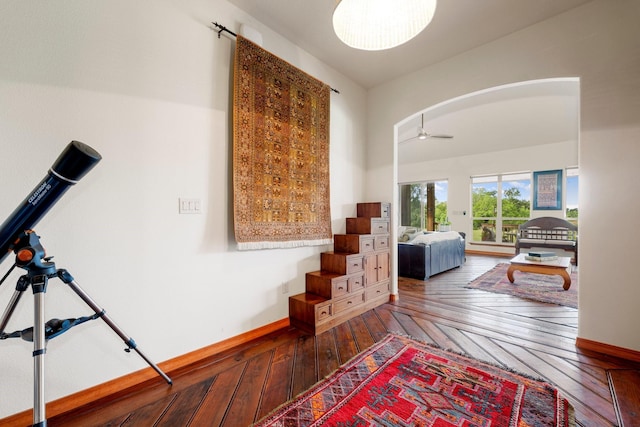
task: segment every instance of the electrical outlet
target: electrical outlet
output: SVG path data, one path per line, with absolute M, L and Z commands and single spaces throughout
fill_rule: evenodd
M 282 292 L 282 294 L 288 294 L 290 290 L 289 287 L 289 282 L 283 282 L 281 286 Z

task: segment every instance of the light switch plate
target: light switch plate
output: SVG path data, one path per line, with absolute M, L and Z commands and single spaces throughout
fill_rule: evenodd
M 198 198 L 179 198 L 179 214 L 202 214 L 201 205 L 201 200 Z

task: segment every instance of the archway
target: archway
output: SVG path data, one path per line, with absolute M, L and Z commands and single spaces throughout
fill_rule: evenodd
M 460 96 L 420 110 L 396 124 L 394 128 L 394 200 L 399 207 L 398 185 L 402 183 L 445 179 L 454 172 L 457 176 L 449 186 L 450 195 L 449 216 L 453 229 L 470 232 L 469 203 L 469 176 L 487 173 L 544 170 L 542 165 L 549 164 L 539 153 L 559 147 L 565 156 L 570 156 L 570 160 L 564 160 L 563 167 L 577 166 L 577 154 L 579 123 L 579 79 L 571 77 L 526 81 L 494 87 Z M 411 139 L 423 123 L 428 133 L 441 133 L 454 135 L 454 139 Z M 513 248 L 496 246 L 489 248 L 506 254 Z M 399 224 L 396 214 L 393 225 L 397 231 Z M 394 260 L 394 270 L 397 274 L 397 260 Z

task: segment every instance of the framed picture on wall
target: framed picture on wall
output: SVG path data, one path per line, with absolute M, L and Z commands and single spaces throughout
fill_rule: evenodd
M 549 171 L 543 171 L 533 172 L 533 210 L 562 210 L 562 170 L 551 170 Z

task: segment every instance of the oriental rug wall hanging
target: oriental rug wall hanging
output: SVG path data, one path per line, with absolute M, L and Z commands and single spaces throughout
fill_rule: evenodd
M 234 229 L 239 250 L 320 245 L 332 243 L 331 217 L 330 213 L 329 136 L 330 87 L 289 64 L 246 39 L 237 36 L 234 66 L 233 130 Z
M 458 426 L 499 426 L 510 427 L 553 426 L 560 427 L 575 426 L 574 409 L 550 384 L 476 360 L 430 346 L 408 338 L 391 334 L 341 367 L 333 374 L 261 420 L 254 426 L 431 426 L 435 427 Z

